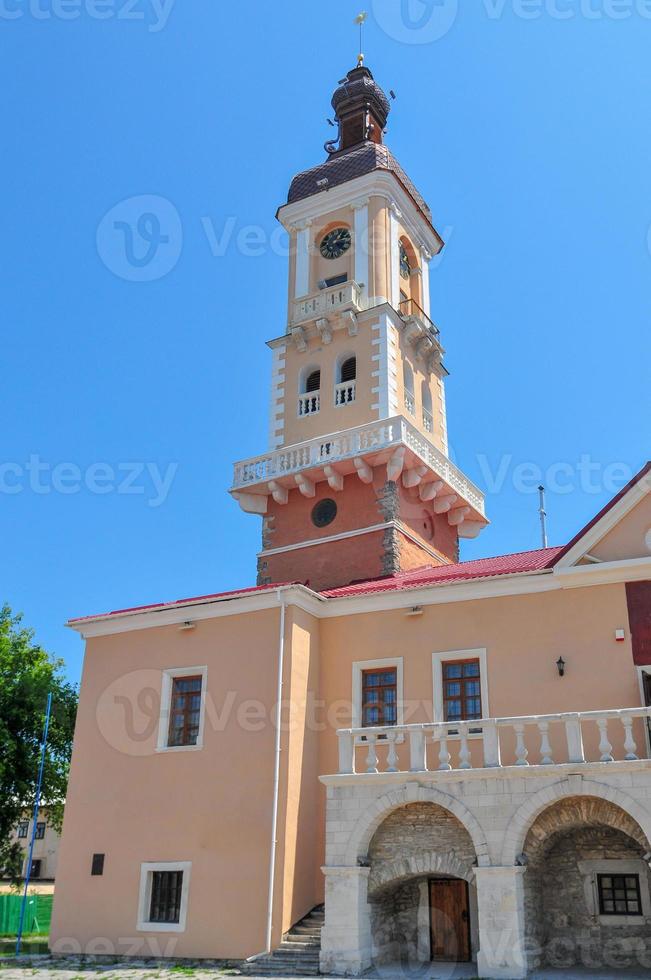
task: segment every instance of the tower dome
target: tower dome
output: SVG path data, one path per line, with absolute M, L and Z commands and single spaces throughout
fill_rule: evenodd
M 353 145 L 369 140 L 376 143 L 382 143 L 382 136 L 390 110 L 389 100 L 367 67 L 359 65 L 347 73 L 346 77 L 334 92 L 331 103 L 340 125 L 340 140 L 339 149 L 343 150 Z

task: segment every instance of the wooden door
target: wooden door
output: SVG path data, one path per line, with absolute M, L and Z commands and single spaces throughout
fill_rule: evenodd
M 467 881 L 449 878 L 447 879 L 434 879 L 430 881 L 431 953 L 432 960 L 446 960 L 454 962 L 466 962 L 470 960 L 470 930 Z

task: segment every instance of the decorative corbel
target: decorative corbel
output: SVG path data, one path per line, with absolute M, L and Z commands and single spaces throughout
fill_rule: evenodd
M 355 468 L 360 479 L 363 483 L 370 484 L 373 480 L 373 471 L 370 465 L 368 465 L 364 459 L 360 457 L 355 457 L 353 461 Z
M 287 504 L 288 500 L 288 489 L 277 482 L 273 480 L 268 482 L 268 488 L 275 502 L 282 505 Z
M 402 473 L 402 479 L 404 488 L 416 487 L 421 483 L 423 476 L 428 472 L 428 467 L 424 465 L 419 465 Z
M 316 325 L 321 337 L 321 341 L 325 344 L 330 344 L 332 341 L 332 329 L 327 318 L 323 317 L 316 320 Z
M 457 527 L 464 523 L 466 517 L 470 512 L 471 508 L 468 506 L 462 506 L 448 512 L 448 523 L 450 526 Z
M 297 474 L 295 477 L 295 481 L 302 495 L 308 498 L 313 498 L 315 495 L 315 484 L 303 474 Z
M 387 463 L 387 479 L 394 482 L 398 480 L 404 468 L 404 459 L 406 451 L 406 447 L 398 447 L 393 454 Z
M 291 328 L 291 337 L 298 351 L 302 353 L 307 350 L 307 337 L 303 326 L 296 326 Z
M 244 493 L 238 491 L 233 493 L 233 497 L 237 500 L 242 510 L 248 513 L 258 514 L 262 515 L 266 514 L 268 501 L 268 496 L 264 495 Z
M 426 502 L 433 500 L 444 486 L 444 481 L 436 480 L 425 484 L 421 483 L 419 489 L 419 494 L 421 501 Z
M 331 464 L 324 466 L 324 471 L 329 485 L 332 490 L 339 491 L 343 491 L 344 480 L 343 475 L 336 470 Z
M 433 509 L 435 513 L 440 514 L 449 512 L 458 498 L 458 494 L 451 494 L 438 497 L 434 500 Z
M 341 312 L 342 320 L 346 327 L 349 335 L 352 337 L 357 335 L 358 331 L 358 325 L 357 318 L 354 312 L 350 310 Z

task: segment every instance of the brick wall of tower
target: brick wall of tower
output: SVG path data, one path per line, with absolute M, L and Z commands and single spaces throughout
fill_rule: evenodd
M 346 585 L 353 581 L 382 577 L 417 568 L 447 563 L 458 559 L 458 538 L 456 529 L 449 526 L 446 515 L 434 515 L 432 504 L 420 501 L 417 489 L 406 490 L 400 482 L 386 481 L 385 467 L 377 467 L 372 484 L 362 483 L 356 475 L 346 476 L 342 492 L 332 491 L 326 482 L 317 485 L 314 498 L 304 497 L 298 489 L 290 491 L 287 504 L 277 504 L 270 497 L 268 512 L 263 520 L 262 551 L 258 560 L 258 584 L 297 581 L 319 590 Z M 325 499 L 332 499 L 337 504 L 337 515 L 332 523 L 322 528 L 316 527 L 311 518 L 316 504 Z

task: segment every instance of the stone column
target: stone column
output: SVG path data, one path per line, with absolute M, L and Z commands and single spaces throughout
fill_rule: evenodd
M 395 203 L 391 202 L 389 206 L 390 262 L 391 289 L 390 290 L 390 303 L 397 311 L 400 303 L 400 226 L 399 221 L 402 216 L 400 211 Z
M 524 867 L 477 867 L 475 871 L 477 888 L 479 931 L 479 950 L 477 963 L 479 975 L 516 980 L 527 976 L 525 943 L 524 893 L 523 882 Z
M 294 297 L 298 298 L 306 295 L 309 291 L 310 259 L 310 232 L 311 220 L 306 220 L 296 225 L 296 232 L 297 236 L 296 245 L 295 270 L 295 282 Z
M 354 213 L 354 279 L 361 288 L 361 295 L 362 307 L 366 308 L 368 301 L 369 269 L 369 198 L 364 198 L 353 202 L 352 206 Z
M 358 976 L 371 966 L 371 941 L 370 910 L 367 899 L 369 868 L 357 867 L 322 867 L 325 878 L 325 924 L 322 930 L 320 964 L 322 973 L 327 974 Z

